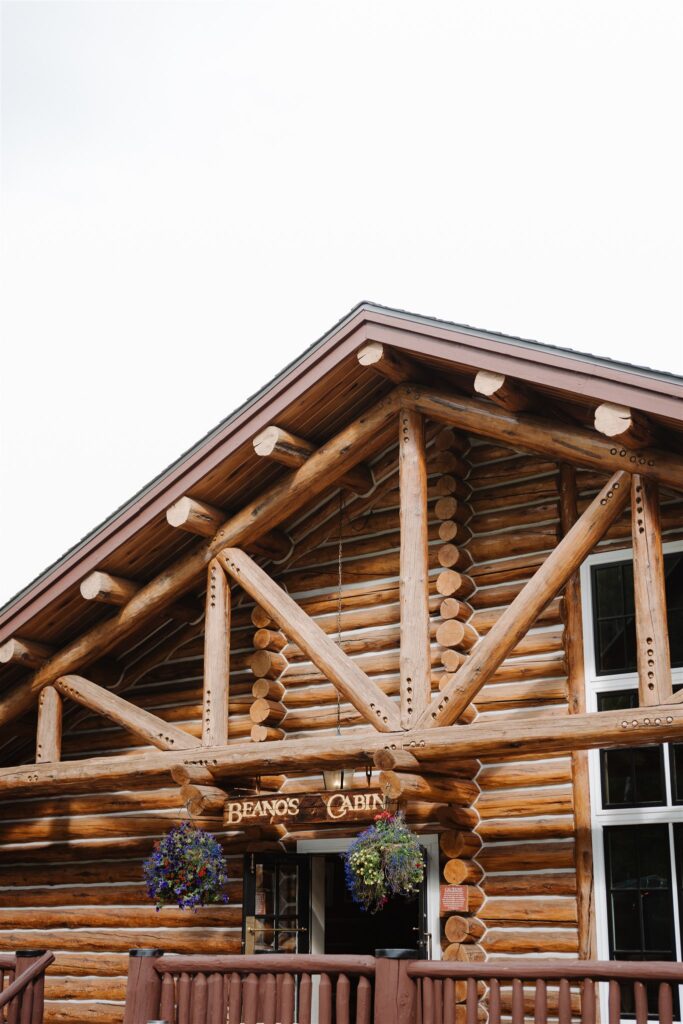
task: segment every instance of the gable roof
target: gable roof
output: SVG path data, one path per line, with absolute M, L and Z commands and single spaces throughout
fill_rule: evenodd
M 359 365 L 354 355 L 361 344 L 376 340 L 401 350 L 426 371 L 438 373 L 439 383 L 471 390 L 472 379 L 479 369 L 495 370 L 531 384 L 537 390 L 573 403 L 589 424 L 595 405 L 608 400 L 638 409 L 672 430 L 683 429 L 683 378 L 605 358 L 362 302 L 256 393 L 0 609 L 0 641 L 17 634 L 47 642 L 63 643 L 111 612 L 105 607 L 82 601 L 78 588 L 82 579 L 97 568 L 144 582 L 197 540 L 168 526 L 164 511 L 184 493 L 235 512 L 285 470 L 253 455 L 251 438 L 272 422 L 321 444 L 391 386 L 389 382 Z

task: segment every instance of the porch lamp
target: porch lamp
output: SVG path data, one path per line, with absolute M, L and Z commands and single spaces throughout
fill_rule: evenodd
M 325 789 L 328 791 L 338 791 L 343 789 L 344 785 L 344 780 L 345 770 L 342 768 L 338 769 L 330 769 L 322 771 Z

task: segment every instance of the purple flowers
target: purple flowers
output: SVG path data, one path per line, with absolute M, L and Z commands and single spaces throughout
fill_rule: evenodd
M 228 881 L 226 862 L 220 845 L 214 836 L 198 828 L 190 822 L 184 822 L 154 844 L 153 852 L 143 865 L 143 871 L 149 898 L 155 902 L 157 911 L 164 906 L 177 906 L 181 909 L 194 909 L 207 904 L 226 903 L 228 899 L 225 889 Z
M 375 817 L 375 822 L 354 840 L 344 855 L 346 885 L 354 901 L 365 910 L 375 913 L 383 908 L 390 898 L 400 895 L 410 897 L 418 892 L 424 877 L 424 860 L 417 838 L 408 829 L 403 814 L 392 815 L 387 811 Z

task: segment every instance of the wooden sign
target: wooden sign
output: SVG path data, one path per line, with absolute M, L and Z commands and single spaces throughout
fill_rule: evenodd
M 449 884 L 440 886 L 440 913 L 445 914 L 457 912 L 468 912 L 468 887 L 463 885 Z
M 342 791 L 298 794 L 253 796 L 226 801 L 225 807 L 224 822 L 227 827 L 237 827 L 262 824 L 323 823 L 371 820 L 384 809 L 383 796 L 376 790 L 364 790 Z

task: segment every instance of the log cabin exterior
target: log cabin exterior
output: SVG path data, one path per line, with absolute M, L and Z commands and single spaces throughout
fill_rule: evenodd
M 683 710 L 676 691 L 683 682 L 683 381 L 672 376 L 363 304 L 0 612 L 0 953 L 38 947 L 55 951 L 46 981 L 46 1022 L 122 1022 L 128 949 L 147 945 L 176 953 L 308 952 L 369 953 L 377 946 L 420 945 L 436 959 L 471 961 L 522 956 L 680 960 L 683 872 Z M 424 844 L 428 874 L 422 899 L 362 924 L 343 897 L 339 851 L 385 801 L 401 808 Z M 191 818 L 220 836 L 230 865 L 230 903 L 192 913 L 150 906 L 141 879 L 141 861 L 170 825 Z

